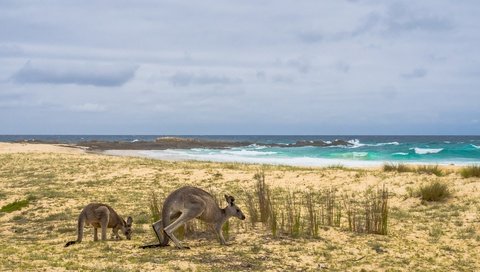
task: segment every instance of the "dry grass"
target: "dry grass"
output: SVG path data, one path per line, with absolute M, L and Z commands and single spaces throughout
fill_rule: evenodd
M 445 172 L 437 165 L 420 165 L 416 166 L 408 165 L 400 163 L 399 164 L 393 163 L 387 163 L 383 165 L 383 171 L 388 172 L 396 172 L 400 173 L 413 172 L 420 174 L 434 175 L 440 177 L 445 175 Z
M 445 175 L 444 171 L 442 171 L 438 165 L 421 165 L 417 167 L 415 171 L 420 174 L 425 174 L 434 175 L 440 177 Z
M 457 173 L 439 177 L 411 172 L 400 175 L 382 170 L 364 170 L 333 168 L 301 168 L 277 166 L 263 166 L 266 197 L 270 206 L 267 224 L 231 219 L 227 229 L 231 246 L 221 247 L 207 226 L 195 221 L 193 226 L 194 236 L 185 235 L 186 245 L 191 246 L 192 250 L 177 250 L 172 247 L 142 251 L 138 246 L 156 241 L 150 225 L 155 216 L 151 216 L 152 191 L 157 194 L 157 203 L 173 189 L 188 184 L 211 190 L 216 195 L 231 194 L 237 198 L 237 203 L 250 218 L 249 206 L 256 210 L 260 221 L 258 197 L 255 193 L 257 180 L 252 178 L 258 171 L 258 165 L 193 162 L 170 162 L 136 158 L 127 158 L 63 152 L 56 150 L 52 153 L 46 152 L 0 154 L 0 208 L 19 200 L 29 199 L 29 205 L 8 213 L 0 211 L 0 271 L 67 270 L 147 271 L 152 270 L 168 271 L 179 270 L 206 271 L 316 270 L 342 271 L 478 271 L 480 267 L 480 247 L 479 228 L 475 222 L 480 218 L 480 183 L 478 179 L 465 180 Z M 134 232 L 132 240 L 93 242 L 91 228 L 86 228 L 84 242 L 65 249 L 62 245 L 75 237 L 76 219 L 82 207 L 92 201 L 109 203 L 123 216 L 131 215 L 134 219 Z M 365 230 L 367 210 L 371 226 L 376 226 L 383 220 L 381 199 L 383 184 L 388 188 L 388 228 L 385 236 L 350 230 L 344 197 L 357 202 L 354 213 L 357 217 L 356 228 Z M 422 203 L 419 198 L 408 197 L 407 187 L 415 188 L 436 181 L 446 182 L 455 195 L 442 202 Z M 219 201 L 225 205 L 223 198 Z
M 427 201 L 443 201 L 447 199 L 452 195 L 451 191 L 446 183 L 441 181 L 435 180 L 426 185 L 421 186 L 418 190 L 417 194 L 422 200 Z
M 480 165 L 471 165 L 469 166 L 463 167 L 460 171 L 460 173 L 463 178 L 467 178 L 474 177 L 480 178 Z
M 414 171 L 412 167 L 405 164 L 404 164 L 387 163 L 383 165 L 383 171 L 388 172 L 400 172 L 398 173 L 407 172 L 412 172 Z

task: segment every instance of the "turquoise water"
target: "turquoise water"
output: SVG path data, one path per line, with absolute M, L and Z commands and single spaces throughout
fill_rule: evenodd
M 315 147 L 311 146 L 301 147 L 271 147 L 256 144 L 244 147 L 223 150 L 205 149 L 150 151 L 146 151 L 142 155 L 150 157 L 177 159 L 184 159 L 239 162 L 263 163 L 310 166 L 317 166 L 339 164 L 350 166 L 372 166 L 382 164 L 386 162 L 409 163 L 442 164 L 450 164 L 463 165 L 480 163 L 480 145 L 477 140 L 469 141 L 441 141 L 415 142 L 411 141 L 405 142 L 398 141 L 384 142 L 363 142 L 358 139 L 351 139 L 352 146 L 332 147 Z
M 130 154 L 163 159 L 184 160 L 202 160 L 278 164 L 316 166 L 338 164 L 357 166 L 378 165 L 389 162 L 466 165 L 471 164 L 480 164 L 480 136 L 365 136 L 325 135 L 291 136 L 274 135 L 262 136 L 253 135 L 203 136 L 194 135 L 184 136 L 175 136 L 214 140 L 233 141 L 246 141 L 256 143 L 248 146 L 218 150 L 212 149 L 164 150 L 131 151 Z M 72 143 L 87 140 L 120 141 L 134 141 L 141 140 L 150 141 L 166 135 L 16 135 L 0 135 L 0 141 L 39 140 L 66 142 Z M 349 146 L 323 147 L 268 147 L 268 143 L 280 143 L 287 144 L 302 140 L 311 141 L 332 141 L 336 139 L 347 140 L 353 145 Z M 124 154 L 126 151 L 112 151 L 111 154 Z

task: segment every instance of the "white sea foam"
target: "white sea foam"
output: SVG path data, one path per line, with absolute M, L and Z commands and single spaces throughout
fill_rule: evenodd
M 132 143 L 140 141 L 137 139 L 135 139 L 131 141 Z
M 480 146 L 476 146 L 478 145 L 471 144 L 471 146 L 477 149 L 480 149 Z
M 247 150 L 244 149 L 240 150 L 224 150 L 220 151 L 220 153 L 225 154 L 235 155 L 244 156 L 256 156 L 273 155 L 278 153 L 276 152 L 270 152 L 264 151 L 266 152 L 261 151 Z
M 414 148 L 410 148 L 412 151 L 412 149 L 414 150 L 416 154 L 422 155 L 427 154 L 433 154 L 441 152 L 444 149 L 442 148 L 420 148 L 416 147 Z
M 368 145 L 371 146 L 378 146 L 393 145 L 399 145 L 400 143 L 395 141 L 394 142 L 380 143 Z
M 267 146 L 261 145 L 254 144 L 247 146 L 256 149 L 254 150 L 259 150 L 268 148 Z
M 409 153 L 403 152 L 399 152 L 391 154 L 394 155 L 399 155 L 404 156 L 409 155 Z
M 218 162 L 235 162 L 244 163 L 265 164 L 280 165 L 303 166 L 316 166 L 343 165 L 349 167 L 370 167 L 383 165 L 385 161 L 376 160 L 374 161 L 358 159 L 332 159 L 312 157 L 283 157 L 278 155 L 262 156 L 243 156 L 236 154 L 229 154 L 221 153 L 217 150 L 198 149 L 198 151 L 188 150 L 178 150 L 169 149 L 165 150 L 108 150 L 104 152 L 105 154 L 123 156 L 128 156 L 145 157 L 164 160 L 180 161 L 185 160 L 211 161 Z M 458 161 L 449 161 L 447 162 L 434 162 L 434 164 L 444 164 L 467 165 L 472 162 Z M 428 162 L 420 162 L 410 161 L 407 163 L 417 163 L 428 164 Z M 389 162 L 396 162 L 395 160 Z
M 346 159 L 330 159 L 307 157 L 287 157 L 273 156 L 271 155 L 267 157 L 259 156 L 243 156 L 238 153 L 233 152 L 229 153 L 215 152 L 208 153 L 198 152 L 192 152 L 192 150 L 176 150 L 168 149 L 166 150 L 108 150 L 104 152 L 107 154 L 114 155 L 133 156 L 137 156 L 176 161 L 181 160 L 197 160 L 204 161 L 227 162 L 253 163 L 258 164 L 288 165 L 297 166 L 326 166 L 339 164 L 352 167 L 379 166 L 384 162 L 378 161 L 350 160 Z
M 352 152 L 354 158 L 355 157 L 364 157 L 368 156 L 368 152 Z
M 361 147 L 366 145 L 361 143 L 360 142 L 358 139 L 354 139 L 346 141 L 352 145 L 353 146 L 348 146 L 351 148 L 356 148 Z
M 382 143 L 368 144 L 361 143 L 358 139 L 353 139 L 348 141 L 346 141 L 352 145 L 347 147 L 352 148 L 356 148 L 366 146 L 377 146 L 394 145 L 400 145 L 400 143 L 395 141 L 391 142 Z

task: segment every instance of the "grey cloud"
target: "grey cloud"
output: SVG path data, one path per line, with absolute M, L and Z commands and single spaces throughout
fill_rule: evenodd
M 39 64 L 29 61 L 10 78 L 17 83 L 24 83 L 33 84 L 37 83 L 56 84 L 65 84 L 88 85 L 104 87 L 109 86 L 121 86 L 133 78 L 139 66 L 131 65 L 107 64 L 109 65 L 90 63 L 84 63 L 80 64 L 76 63 L 46 63 Z
M 412 9 L 401 3 L 397 3 L 389 6 L 387 14 L 385 20 L 387 27 L 387 31 L 396 33 L 401 32 L 417 30 L 426 31 L 444 31 L 453 28 L 453 23 L 449 19 L 442 17 L 438 15 L 428 13 L 428 11 L 422 10 L 420 12 Z
M 238 78 L 232 78 L 222 75 L 207 75 L 205 74 L 201 75 L 197 75 L 190 73 L 181 72 L 177 72 L 169 78 L 169 81 L 172 85 L 177 86 L 200 85 L 219 85 L 238 84 L 242 82 L 242 80 Z
M 19 45 L 13 44 L 0 44 L 0 57 L 10 57 L 22 55 L 24 51 Z
M 290 76 L 286 75 L 277 74 L 272 76 L 272 81 L 276 83 L 292 83 L 294 82 L 294 78 Z
M 369 13 L 359 26 L 349 33 L 348 32 L 348 36 L 355 37 L 369 32 L 380 24 L 382 20 L 382 16 L 375 12 Z
M 256 76 L 257 79 L 263 81 L 266 79 L 266 73 L 263 71 L 257 71 L 255 76 Z
M 70 109 L 70 110 L 78 112 L 90 112 L 94 113 L 98 112 L 102 112 L 106 111 L 106 107 L 103 105 L 95 103 L 83 103 L 85 104 L 80 104 L 71 106 Z
M 425 77 L 427 74 L 427 70 L 426 70 L 422 68 L 418 68 L 408 73 L 405 73 L 401 75 L 402 77 L 407 79 L 420 78 Z
M 291 59 L 287 61 L 287 65 L 289 65 L 299 71 L 297 72 L 303 73 L 307 73 L 310 71 L 311 67 L 310 61 L 305 57 L 299 57 L 297 58 Z
M 442 120 L 428 120 L 430 130 L 412 128 L 411 121 L 425 114 L 442 112 L 461 123 L 465 120 L 478 120 L 480 115 L 475 103 L 478 99 L 479 77 L 480 20 L 476 16 L 479 6 L 473 1 L 461 2 L 430 0 L 420 1 L 406 0 L 384 1 L 375 0 L 339 1 L 288 1 L 234 2 L 230 1 L 198 2 L 165 1 L 160 5 L 152 5 L 152 1 L 122 2 L 107 0 L 88 3 L 79 0 L 73 4 L 66 1 L 0 1 L 0 120 L 0 133 L 201 133 L 363 133 L 428 133 L 441 127 L 445 133 L 459 133 Z M 469 124 L 462 129 L 478 135 L 480 127 Z M 96 86 L 124 86 L 120 88 L 85 88 L 88 84 Z M 304 126 L 287 126 L 286 121 Z M 130 64 L 141 64 L 141 70 Z M 1 96 L 7 93 L 23 96 Z M 291 111 L 285 118 L 286 107 Z
M 373 33 L 379 35 L 385 35 L 398 34 L 413 31 L 435 32 L 446 31 L 451 29 L 455 26 L 450 19 L 436 14 L 433 14 L 427 10 L 418 9 L 414 9 L 401 3 L 395 3 L 387 7 L 385 13 L 380 13 L 376 11 L 368 13 L 360 22 L 357 26 L 352 29 L 347 31 L 330 32 L 323 32 L 317 29 L 305 31 L 301 31 L 297 35 L 300 40 L 306 43 L 333 42 L 346 40 L 364 35 L 369 33 Z
M 25 102 L 22 99 L 24 95 L 15 93 L 0 93 L 0 108 L 4 108 L 17 106 Z
M 334 66 L 336 70 L 337 70 L 344 73 L 348 73 L 350 70 L 350 65 L 344 62 L 337 62 Z
M 314 31 L 302 31 L 302 32 L 298 34 L 299 39 L 306 43 L 315 43 L 320 42 L 324 40 L 324 35 L 318 31 L 312 30 Z

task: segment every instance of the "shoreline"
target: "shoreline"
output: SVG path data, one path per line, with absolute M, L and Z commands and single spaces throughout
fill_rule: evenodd
M 301 158 L 297 157 L 289 158 L 234 158 L 230 159 L 217 156 L 217 157 L 208 155 L 202 156 L 193 156 L 178 154 L 177 152 L 182 150 L 106 150 L 93 153 L 113 156 L 130 157 L 137 157 L 169 161 L 190 161 L 201 162 L 224 163 L 237 163 L 257 165 L 270 165 L 298 167 L 320 168 L 324 167 L 341 166 L 352 168 L 358 168 L 373 169 L 380 168 L 386 164 L 402 164 L 415 166 L 424 165 L 436 165 L 447 168 L 461 167 L 478 164 L 480 162 L 434 162 L 412 161 L 374 161 L 338 159 L 316 158 Z
M 236 158 L 230 159 L 222 157 L 214 157 L 208 158 L 209 154 L 202 157 L 188 156 L 177 153 L 183 149 L 149 150 L 94 150 L 77 145 L 65 144 L 29 143 L 10 143 L 0 142 L 0 154 L 9 153 L 27 153 L 31 152 L 36 153 L 42 152 L 51 153 L 57 153 L 94 154 L 107 156 L 126 157 L 144 158 L 162 161 L 202 162 L 221 163 L 238 163 L 250 165 L 261 165 L 282 166 L 297 167 L 318 168 L 338 166 L 361 169 L 377 169 L 386 164 L 402 164 L 415 166 L 424 165 L 437 165 L 443 168 L 458 168 L 466 166 L 479 164 L 479 162 L 435 162 L 409 161 L 374 161 L 320 158 L 255 158 Z

